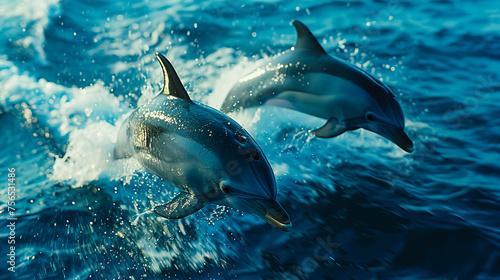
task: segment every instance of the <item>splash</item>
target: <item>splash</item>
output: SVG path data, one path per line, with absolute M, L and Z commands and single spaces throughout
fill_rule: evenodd
M 131 221 L 131 225 L 136 226 L 138 224 L 138 220 L 143 216 L 149 214 L 154 213 L 154 210 L 150 209 L 152 210 L 147 210 L 144 212 L 136 215 L 136 216 L 132 222 Z
M 124 177 L 123 181 L 129 182 L 133 176 L 134 171 L 141 167 L 134 159 L 115 161 L 113 153 L 119 128 L 106 122 L 102 121 L 101 122 L 89 125 L 82 129 L 75 130 L 70 134 L 68 147 L 64 156 L 62 157 L 55 156 L 55 161 L 52 172 L 49 176 L 52 180 L 69 184 L 73 187 L 79 187 L 89 182 L 101 179 L 116 180 L 120 180 Z

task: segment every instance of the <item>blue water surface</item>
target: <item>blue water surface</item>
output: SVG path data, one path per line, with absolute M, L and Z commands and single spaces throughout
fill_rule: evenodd
M 500 279 L 500 15 L 500 6 L 492 1 L 431 0 L 415 1 L 296 1 L 94 0 L 0 0 L 0 127 L 2 148 L 0 152 L 1 209 L 0 279 L 392 279 Z M 116 161 L 111 158 L 117 131 L 127 114 L 159 92 L 163 79 L 154 52 L 166 53 L 195 100 L 217 108 L 233 84 L 260 60 L 290 49 L 297 38 L 291 20 L 296 18 L 306 24 L 329 54 L 345 59 L 374 75 L 393 89 L 406 115 L 406 130 L 415 143 L 415 153 L 408 154 L 380 136 L 364 130 L 351 131 L 333 139 L 315 139 L 306 130 L 321 126 L 324 121 L 293 111 L 267 106 L 230 114 L 256 138 L 272 164 L 278 183 L 278 199 L 293 219 L 293 232 L 285 233 L 248 214 L 220 206 L 210 206 L 182 220 L 165 220 L 154 215 L 138 216 L 153 205 L 167 201 L 179 191 L 145 170 L 132 159 Z M 15 199 L 15 272 L 8 271 L 9 244 L 7 179 L 9 168 L 15 168 L 17 191 Z

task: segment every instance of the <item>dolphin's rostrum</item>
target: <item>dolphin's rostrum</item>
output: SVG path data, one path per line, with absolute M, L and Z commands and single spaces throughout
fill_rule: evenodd
M 324 126 L 314 131 L 316 137 L 328 138 L 338 136 L 346 131 L 363 128 L 376 133 L 390 140 L 407 152 L 413 152 L 413 143 L 404 131 L 405 119 L 401 108 L 392 91 L 380 81 L 361 69 L 354 66 L 349 63 L 328 55 L 305 25 L 298 21 L 293 21 L 298 37 L 296 44 L 292 49 L 265 62 L 252 73 L 242 78 L 232 88 L 228 94 L 221 108 L 222 112 L 230 112 L 238 109 L 264 105 L 271 105 L 288 108 L 328 120 Z
M 291 231 L 291 224 L 288 214 L 276 200 L 277 190 L 275 178 L 269 162 L 256 142 L 241 126 L 229 117 L 214 109 L 192 101 L 171 64 L 163 55 L 157 53 L 157 58 L 161 65 L 164 75 L 164 87 L 161 93 L 147 104 L 135 110 L 120 128 L 115 153 L 116 158 L 134 157 L 147 169 L 166 181 L 181 189 L 180 193 L 170 201 L 164 204 L 155 206 L 154 212 L 163 217 L 170 219 L 182 218 L 196 212 L 207 204 L 211 203 L 229 206 L 257 216 L 283 231 Z

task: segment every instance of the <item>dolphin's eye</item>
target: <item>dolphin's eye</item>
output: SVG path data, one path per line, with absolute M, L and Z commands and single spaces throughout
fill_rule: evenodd
M 230 192 L 229 187 L 226 185 L 222 185 L 221 188 L 222 191 L 227 194 L 228 193 Z
M 257 151 L 252 151 L 251 153 L 251 157 L 255 160 L 259 160 L 260 158 L 260 157 Z
M 373 120 L 375 119 L 373 114 L 367 114 L 366 116 L 367 120 L 371 121 L 375 121 Z
M 395 96 L 391 90 L 389 89 L 388 88 L 387 92 L 390 97 L 395 98 Z
M 236 137 L 237 141 L 241 143 L 241 144 L 245 144 L 247 141 L 246 137 L 238 133 L 237 132 Z

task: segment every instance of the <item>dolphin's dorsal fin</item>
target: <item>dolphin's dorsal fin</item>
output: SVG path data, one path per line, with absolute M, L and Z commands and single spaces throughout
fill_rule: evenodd
M 294 47 L 296 49 L 308 50 L 316 52 L 322 54 L 326 54 L 326 52 L 321 46 L 309 29 L 302 23 L 300 21 L 294 20 L 293 19 L 293 24 L 296 29 L 297 35 L 297 41 Z
M 185 217 L 194 213 L 204 207 L 205 204 L 203 200 L 199 199 L 195 196 L 186 192 L 181 192 L 174 198 L 170 201 L 164 204 L 160 205 L 156 205 L 154 208 L 154 212 L 159 215 L 165 218 L 170 219 L 177 219 Z
M 163 89 L 161 93 L 164 94 L 170 95 L 187 100 L 187 101 L 192 102 L 180 79 L 175 70 L 167 58 L 160 53 L 156 53 L 156 57 L 161 65 L 164 77 L 164 85 Z

